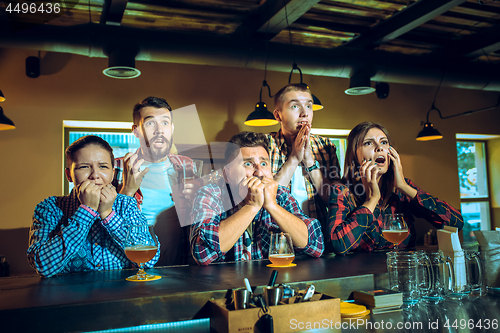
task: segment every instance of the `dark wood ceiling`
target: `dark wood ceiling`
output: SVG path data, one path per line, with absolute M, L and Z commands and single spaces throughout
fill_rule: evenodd
M 11 22 L 66 26 L 94 23 L 168 32 L 195 34 L 201 39 L 206 36 L 228 36 L 245 40 L 267 40 L 271 43 L 290 44 L 325 49 L 346 47 L 362 49 L 375 49 L 400 54 L 440 57 L 458 57 L 471 62 L 500 63 L 500 0 L 283 0 L 106 0 L 66 0 L 58 2 L 68 9 L 61 16 L 12 13 L 8 16 Z M 5 6 L 10 1 L 3 1 Z

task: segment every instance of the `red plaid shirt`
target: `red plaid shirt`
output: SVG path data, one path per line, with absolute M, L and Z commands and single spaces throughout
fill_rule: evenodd
M 205 186 L 198 191 L 193 206 L 193 221 L 190 239 L 192 254 L 196 262 L 201 265 L 207 265 L 213 262 L 229 260 L 225 257 L 229 252 L 221 252 L 219 241 L 219 228 L 220 222 L 228 218 L 240 209 L 242 205 L 232 206 L 224 179 L 220 179 L 218 183 Z M 270 232 L 280 232 L 279 227 L 266 210 L 262 207 L 252 222 L 254 231 L 250 244 L 244 244 L 244 238 L 242 234 L 233 247 L 235 261 L 244 260 L 244 248 L 251 248 L 251 259 L 262 259 L 267 258 L 270 245 Z M 295 254 L 304 253 L 314 257 L 319 257 L 323 252 L 324 246 L 323 235 L 319 221 L 303 214 L 296 201 L 291 195 L 287 188 L 279 185 L 276 198 L 278 204 L 286 210 L 301 219 L 306 224 L 308 231 L 308 244 L 303 248 L 295 248 Z
M 433 197 L 416 186 L 409 179 L 405 179 L 407 183 L 418 191 L 415 198 L 411 199 L 398 190 L 392 193 L 386 209 L 382 210 L 378 205 L 373 213 L 367 208 L 363 206 L 356 206 L 354 196 L 346 186 L 340 183 L 333 186 L 329 204 L 329 228 L 332 245 L 335 253 L 344 255 L 349 251 L 355 250 L 370 251 L 377 249 L 392 248 L 394 243 L 387 242 L 382 235 L 383 217 L 388 214 L 402 213 L 409 228 L 409 236 L 397 247 L 415 247 L 416 233 L 414 216 L 425 219 L 440 230 L 446 225 L 452 226 L 462 229 L 464 223 L 460 212 L 445 202 Z M 378 202 L 382 203 L 384 198 Z

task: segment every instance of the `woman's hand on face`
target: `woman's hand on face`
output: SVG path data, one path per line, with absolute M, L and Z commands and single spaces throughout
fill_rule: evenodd
M 396 187 L 409 197 L 413 199 L 417 195 L 417 191 L 412 187 L 406 183 L 403 172 L 403 168 L 400 159 L 400 157 L 396 150 L 391 146 L 389 149 L 389 153 L 388 155 L 391 160 L 394 171 L 394 175 L 396 184 Z
M 101 189 L 99 206 L 97 210 L 99 213 L 102 219 L 104 219 L 110 214 L 112 210 L 113 204 L 117 196 L 117 194 L 116 190 L 114 186 L 110 184 L 106 185 L 104 185 Z
M 78 198 L 81 203 L 97 211 L 99 207 L 101 193 L 101 189 L 99 185 L 96 185 L 92 180 L 86 180 L 80 184 L 77 188 L 78 192 Z
M 379 167 L 370 160 L 364 160 L 363 164 L 360 167 L 359 173 L 366 193 L 366 200 L 368 201 L 370 200 L 377 204 L 380 199 L 381 195 L 378 183 L 378 177 Z
M 401 162 L 400 157 L 396 150 L 391 146 L 388 151 L 388 155 L 390 159 L 392 162 L 392 166 L 394 171 L 394 175 L 397 188 L 401 189 L 407 185 L 404 178 L 403 169 Z

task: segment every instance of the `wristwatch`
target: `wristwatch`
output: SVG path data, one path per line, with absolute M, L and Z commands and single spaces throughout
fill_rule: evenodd
M 306 167 L 307 172 L 311 173 L 310 172 L 312 171 L 320 168 L 320 165 L 318 161 L 316 160 L 314 164 L 312 166 L 308 167 Z

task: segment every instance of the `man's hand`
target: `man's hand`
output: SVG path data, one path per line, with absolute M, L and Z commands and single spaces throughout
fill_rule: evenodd
M 199 178 L 198 179 L 194 179 L 184 183 L 184 187 L 182 193 L 187 200 L 192 201 L 193 201 L 196 193 L 203 185 L 203 179 Z
M 264 202 L 263 207 L 267 210 L 269 211 L 273 206 L 277 205 L 276 198 L 279 183 L 273 180 L 274 179 L 266 178 L 264 177 L 261 182 L 264 184 Z
M 101 190 L 100 186 L 95 184 L 92 180 L 86 180 L 79 185 L 77 189 L 78 193 L 78 198 L 81 204 L 83 204 L 97 211 L 99 207 L 100 200 Z
M 292 151 L 289 157 L 296 159 L 298 163 L 302 162 L 307 154 L 306 151 L 308 149 L 310 150 L 309 144 L 310 128 L 310 124 L 302 126 L 294 139 L 294 143 L 292 147 Z M 311 152 L 308 153 L 311 154 Z
M 263 206 L 264 202 L 264 185 L 261 180 L 257 177 L 250 177 L 244 179 L 240 184 L 240 195 L 245 198 L 245 205 L 253 206 L 259 209 Z
M 140 187 L 142 180 L 144 176 L 149 170 L 149 168 L 145 168 L 145 169 L 139 172 L 140 168 L 144 161 L 143 159 L 138 159 L 138 155 L 135 153 L 128 153 L 124 156 L 123 163 L 124 161 L 123 180 L 123 184 L 120 193 L 126 195 L 130 196 L 134 196 L 134 195 Z
M 101 188 L 100 201 L 99 206 L 97 210 L 99 213 L 102 219 L 105 219 L 112 211 L 113 204 L 117 196 L 117 194 L 116 190 L 114 186 L 110 184 L 106 185 L 105 185 Z

